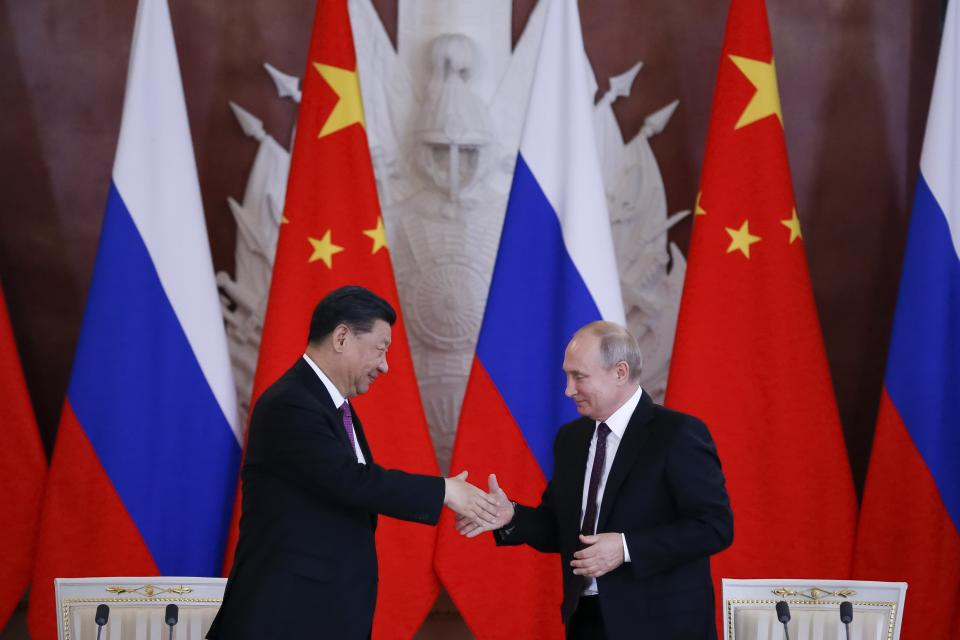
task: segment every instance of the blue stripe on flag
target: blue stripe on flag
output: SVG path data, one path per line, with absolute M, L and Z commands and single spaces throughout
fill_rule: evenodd
M 174 311 L 167 298 L 146 247 L 115 185 L 111 183 L 98 253 L 68 395 L 72 405 L 105 470 L 137 526 L 161 573 L 169 575 L 219 575 L 235 490 L 240 449 L 229 424 L 211 390 Z
M 563 395 L 565 384 L 562 365 L 565 347 L 575 331 L 587 323 L 601 319 L 601 314 L 566 249 L 558 217 L 522 156 L 518 155 L 515 172 L 477 350 L 477 354 L 512 414 L 546 478 L 553 477 L 553 441 L 560 426 L 578 416 L 574 403 Z
M 921 173 L 919 177 L 905 254 L 886 374 L 886 384 L 890 396 L 935 481 L 947 509 L 956 527 L 960 530 L 960 391 L 960 261 L 954 248 L 945 215 Z

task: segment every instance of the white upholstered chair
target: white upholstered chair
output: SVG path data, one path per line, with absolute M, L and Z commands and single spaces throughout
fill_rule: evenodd
M 163 618 L 168 604 L 176 604 L 179 609 L 179 621 L 174 630 L 174 640 L 202 640 L 221 605 L 226 579 L 221 578 L 178 577 L 106 577 L 102 578 L 56 578 L 55 583 L 59 640 L 96 640 L 95 612 L 99 603 L 110 606 L 109 620 L 101 635 L 101 640 L 167 640 L 170 631 Z
M 845 630 L 839 616 L 839 604 L 845 600 L 852 603 L 853 620 L 850 626 L 850 640 L 898 640 L 899 636 L 907 584 L 903 582 L 767 579 L 745 580 L 724 578 L 722 582 L 724 640 L 784 640 L 784 631 L 775 611 L 776 602 L 783 600 L 789 604 L 791 616 L 788 626 L 790 640 L 846 640 Z

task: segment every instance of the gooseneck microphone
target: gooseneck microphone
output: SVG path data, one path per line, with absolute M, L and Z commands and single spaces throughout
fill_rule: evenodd
M 776 603 L 776 611 L 779 622 L 783 623 L 785 639 L 789 640 L 788 623 L 791 618 L 789 607 L 786 601 L 781 600 Z
M 840 602 L 840 617 L 841 621 L 845 626 L 847 640 L 850 640 L 850 624 L 853 618 L 853 612 L 852 603 L 848 601 Z
M 174 639 L 173 638 L 174 626 L 178 623 L 178 606 L 172 603 L 166 607 L 165 618 L 165 623 L 170 627 L 169 636 L 170 640 Z
M 99 640 L 103 626 L 107 623 L 109 616 L 109 607 L 105 604 L 99 604 L 96 610 L 95 617 L 95 623 L 97 626 L 97 640 Z

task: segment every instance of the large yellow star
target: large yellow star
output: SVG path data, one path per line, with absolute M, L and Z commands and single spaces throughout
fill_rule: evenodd
M 322 127 L 318 137 L 329 135 L 356 123 L 365 127 L 363 109 L 357 72 L 319 63 L 314 63 L 315 68 L 338 96 L 338 101 Z
M 332 256 L 343 251 L 343 247 L 333 244 L 331 238 L 331 231 L 329 228 L 320 240 L 311 237 L 307 237 L 309 242 L 313 248 L 313 252 L 307 263 L 311 263 L 321 259 L 329 269 L 332 269 Z
M 799 237 L 802 241 L 802 236 L 799 219 L 795 207 L 792 210 L 792 217 L 789 219 L 781 220 L 781 224 L 788 228 L 790 232 L 789 244 L 792 244 Z
M 731 242 L 727 249 L 726 253 L 730 253 L 737 250 L 741 251 L 746 258 L 750 259 L 750 246 L 760 241 L 761 237 L 750 234 L 749 229 L 749 221 L 746 219 L 739 229 L 735 230 L 730 228 L 724 228 L 731 238 Z
M 363 234 L 367 236 L 373 240 L 372 254 L 376 254 L 380 249 L 387 246 L 385 231 L 382 218 L 378 216 L 376 227 L 372 229 L 363 230 Z
M 698 192 L 696 199 L 695 206 L 694 215 L 706 215 L 706 210 L 701 207 L 701 200 L 702 192 Z
M 730 59 L 755 87 L 756 91 L 734 127 L 737 129 L 775 114 L 783 127 L 783 123 L 774 62 L 772 58 L 769 63 L 733 55 L 730 55 Z

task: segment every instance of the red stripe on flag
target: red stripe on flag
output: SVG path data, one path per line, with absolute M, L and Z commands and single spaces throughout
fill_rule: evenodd
M 390 371 L 379 378 L 369 392 L 352 400 L 364 422 L 364 430 L 376 463 L 383 466 L 426 475 L 440 475 L 421 404 L 402 316 L 398 318 L 393 328 L 394 339 L 388 354 Z M 410 637 L 422 624 L 440 589 L 433 567 L 433 556 L 437 531 L 435 527 L 380 516 L 376 532 L 379 579 L 378 596 L 372 636 L 377 639 Z M 375 289 L 399 309 L 396 293 L 391 281 Z
M 4 502 L 4 525 L 0 529 L 0 629 L 4 628 L 11 614 L 19 602 L 28 584 L 33 563 L 37 527 L 46 472 L 46 459 L 23 376 L 2 290 L 0 290 L 0 386 L 3 390 L 3 400 L 0 404 L 0 478 L 0 494 Z
M 932 476 L 908 433 L 901 417 L 884 388 L 881 400 L 873 448 L 858 529 L 854 566 L 855 579 L 908 582 L 908 597 L 904 610 L 902 638 L 949 638 L 960 628 L 960 536 L 944 505 Z
M 559 554 L 542 554 L 526 546 L 496 548 L 491 533 L 471 539 L 460 536 L 454 527 L 453 515 L 445 510 L 440 522 L 435 560 L 438 575 L 475 636 L 486 639 L 543 638 L 562 638 L 563 630 L 560 616 L 561 590 L 561 570 Z M 546 482 L 515 421 L 481 363 L 475 359 L 468 384 L 454 451 L 451 474 L 467 469 L 471 473 L 469 480 L 486 489 L 488 474 L 496 473 L 499 484 L 511 499 L 529 505 L 539 504 Z
M 79 423 L 68 400 L 64 406 L 51 465 L 40 525 L 37 560 L 34 569 L 28 617 L 29 630 L 33 640 L 55 640 L 57 636 L 57 616 L 53 580 L 57 577 L 118 576 L 141 576 L 158 575 L 158 570 L 139 532 L 102 467 L 90 442 Z M 162 470 L 145 469 L 143 473 L 162 473 Z

